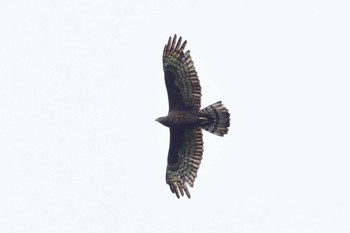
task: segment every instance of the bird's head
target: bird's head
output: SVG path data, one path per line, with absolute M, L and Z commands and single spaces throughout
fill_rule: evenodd
M 160 117 L 156 119 L 156 121 L 164 125 L 166 125 L 167 119 L 166 121 L 166 117 Z

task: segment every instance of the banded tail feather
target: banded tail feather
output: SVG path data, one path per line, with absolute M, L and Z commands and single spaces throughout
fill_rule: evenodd
M 207 115 L 209 114 L 211 118 L 209 122 L 211 122 L 210 123 L 200 127 L 209 132 L 219 136 L 223 136 L 228 133 L 228 128 L 230 125 L 230 115 L 228 109 L 224 106 L 223 105 L 221 101 L 219 101 L 201 110 L 200 113 L 206 114 Z

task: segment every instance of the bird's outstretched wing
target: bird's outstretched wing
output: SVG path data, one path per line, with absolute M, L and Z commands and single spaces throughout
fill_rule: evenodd
M 181 44 L 182 40 L 181 36 L 178 41 L 175 34 L 173 40 L 170 36 L 168 42 L 165 46 L 163 53 L 163 68 L 165 75 L 165 80 L 168 96 L 169 106 L 169 110 L 195 110 L 199 111 L 201 103 L 201 88 L 199 80 L 192 60 L 190 54 L 190 50 L 184 53 L 184 49 L 187 42 L 185 41 Z
M 186 194 L 189 199 L 191 196 L 187 186 L 187 184 L 192 187 L 193 187 L 194 182 L 197 175 L 197 171 L 200 165 L 202 159 L 203 149 L 203 145 L 202 132 L 200 128 L 190 129 L 176 129 L 170 128 L 170 144 L 168 156 L 168 161 L 166 173 L 166 181 L 170 188 L 173 193 L 175 193 L 178 198 Z

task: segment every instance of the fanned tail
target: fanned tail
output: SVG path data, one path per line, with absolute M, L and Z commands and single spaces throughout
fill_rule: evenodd
M 200 113 L 202 113 L 210 116 L 209 123 L 200 127 L 209 132 L 219 136 L 223 136 L 228 133 L 228 128 L 230 125 L 230 115 L 228 109 L 224 106 L 223 105 L 221 101 L 219 101 L 201 110 Z

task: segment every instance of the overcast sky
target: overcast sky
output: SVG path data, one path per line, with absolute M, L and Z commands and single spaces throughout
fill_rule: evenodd
M 5 233 L 149 232 L 154 233 L 174 232 L 301 233 L 350 232 L 350 145 L 350 107 L 350 1 L 324 1 L 309 0 L 279 1 L 163 1 L 157 0 L 139 1 L 109 0 L 14 1 L 0 0 L 0 232 Z M 202 107 L 221 100 L 231 112 L 231 127 L 228 135 L 223 138 L 204 132 L 204 155 L 190 200 L 183 198 L 178 200 L 164 181 L 169 139 L 168 129 L 154 121 L 156 117 L 167 115 L 168 105 L 161 60 L 163 46 L 174 32 L 186 39 L 202 85 Z

